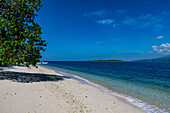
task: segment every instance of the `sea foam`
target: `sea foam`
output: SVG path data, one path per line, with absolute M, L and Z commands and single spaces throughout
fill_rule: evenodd
M 120 93 L 118 93 L 107 88 L 99 84 L 95 83 L 83 78 L 76 75 L 69 74 L 61 71 L 56 71 L 56 72 L 61 74 L 65 76 L 69 76 L 81 82 L 95 87 L 103 91 L 104 91 L 104 92 L 117 97 L 120 99 L 124 99 L 125 100 L 131 104 L 136 106 L 141 109 L 147 112 L 148 113 L 170 113 L 170 111 L 166 110 L 167 109 L 162 109 L 154 105 L 152 105 L 148 103 L 136 98 L 129 95 L 124 94 Z

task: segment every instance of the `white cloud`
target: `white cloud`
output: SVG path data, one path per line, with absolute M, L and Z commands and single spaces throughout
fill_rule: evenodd
M 169 18 L 168 20 L 166 15 L 157 15 L 145 14 L 147 15 L 143 15 L 136 17 L 125 17 L 122 22 L 124 25 L 128 25 L 140 28 L 151 28 L 156 31 L 160 31 L 164 29 L 167 25 L 167 22 L 169 22 Z
M 152 54 L 154 52 L 152 51 L 142 51 L 141 54 Z
M 103 20 L 95 21 L 100 24 L 109 25 L 113 23 L 115 21 L 112 19 L 105 19 L 107 20 Z
M 165 37 L 163 36 L 160 36 L 156 37 L 156 39 L 161 39 Z
M 88 13 L 87 13 L 82 14 L 87 17 L 92 16 L 102 16 L 107 12 L 105 11 L 107 10 L 103 9 L 101 10 L 100 10 Z
M 170 54 L 170 43 L 166 43 L 164 44 L 164 43 L 159 46 L 152 46 L 153 50 L 161 54 L 168 55 Z
M 88 12 L 83 14 L 84 16 L 92 18 L 94 20 L 98 20 L 100 21 L 94 21 L 100 24 L 104 24 L 107 25 L 112 24 L 113 26 L 113 28 L 118 28 L 116 27 L 124 25 L 129 26 L 134 29 L 138 28 L 143 29 L 151 29 L 155 31 L 160 31 L 169 28 L 169 26 L 167 26 L 170 22 L 169 16 L 170 18 L 170 13 L 167 11 L 159 12 L 155 15 L 156 14 L 143 14 L 138 16 L 134 15 L 132 15 L 126 16 L 129 10 L 120 9 L 115 11 L 115 16 L 119 16 L 123 17 L 118 19 L 116 18 L 111 18 L 108 16 L 110 15 L 111 17 L 110 11 L 106 10 L 107 9 L 103 9 L 101 10 L 94 11 L 92 12 Z M 109 17 L 110 19 L 101 20 L 98 19 L 108 18 Z M 116 23 L 114 22 L 115 20 L 116 22 Z
M 145 53 L 153 53 L 153 51 L 148 51 Z

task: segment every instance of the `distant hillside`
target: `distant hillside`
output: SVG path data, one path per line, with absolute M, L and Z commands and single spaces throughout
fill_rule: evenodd
M 150 59 L 144 59 L 138 61 L 170 61 L 170 55 L 162 57 L 158 58 Z
M 122 60 L 87 60 L 90 61 L 124 61 Z

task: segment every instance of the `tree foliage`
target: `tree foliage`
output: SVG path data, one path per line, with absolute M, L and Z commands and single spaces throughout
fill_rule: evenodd
M 38 12 L 42 6 L 43 4 L 41 0 L 0 0 L 0 61 L 2 64 L 7 64 L 12 67 L 12 64 L 16 65 L 20 65 L 21 63 L 27 66 L 32 65 L 36 66 L 36 64 L 42 56 L 41 55 L 41 50 L 45 51 L 47 44 L 46 40 L 42 40 L 41 34 L 42 34 L 41 28 L 39 24 L 34 21 L 35 17 L 37 16 L 36 12 Z

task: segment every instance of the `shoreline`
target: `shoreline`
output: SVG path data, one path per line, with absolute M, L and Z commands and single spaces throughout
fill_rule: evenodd
M 65 112 L 72 113 L 87 112 L 92 113 L 103 112 L 107 112 L 113 113 L 111 112 L 122 113 L 128 112 L 135 113 L 141 113 L 146 112 L 133 106 L 128 103 L 124 102 L 120 100 L 116 97 L 106 93 L 95 87 L 86 84 L 82 84 L 82 83 L 76 80 L 67 78 L 64 78 L 64 80 L 54 81 L 39 81 L 28 83 L 20 83 L 16 81 L 12 81 L 9 79 L 0 80 L 0 90 L 1 88 L 0 95 L 0 102 L 1 100 L 0 107 L 0 112 L 3 113 L 9 113 L 11 112 L 16 113 L 31 112 L 29 113 L 36 112 L 43 112 L 41 113 L 50 112 Z M 46 74 L 46 75 L 55 77 L 54 75 L 60 76 L 60 78 L 64 76 L 63 75 L 54 71 L 40 66 L 38 69 L 32 67 L 29 69 L 26 67 L 19 67 L 15 66 L 14 68 L 3 68 L 3 71 L 8 72 L 16 72 L 12 75 L 15 76 L 16 73 L 21 73 L 25 76 L 30 77 L 26 75 L 29 73 L 35 77 L 35 74 Z M 46 109 L 47 107 L 48 105 L 48 109 Z
M 45 66 L 41 65 L 42 67 L 53 70 L 62 74 L 63 72 L 66 76 L 68 75 L 74 77 L 72 78 L 81 82 L 97 88 L 104 92 L 116 97 L 117 98 L 122 101 L 131 105 L 132 106 L 137 108 L 138 109 L 144 110 L 144 111 L 149 113 L 156 112 L 165 113 L 169 113 L 170 111 L 166 110 L 168 109 L 162 108 L 161 108 L 153 104 L 147 102 L 143 99 L 141 99 L 137 97 L 124 93 L 121 92 L 110 88 L 106 86 L 103 84 L 101 84 L 95 81 L 87 79 L 87 78 L 82 77 L 72 74 L 62 71 L 61 71 L 49 66 Z M 77 78 L 79 79 L 76 79 Z

